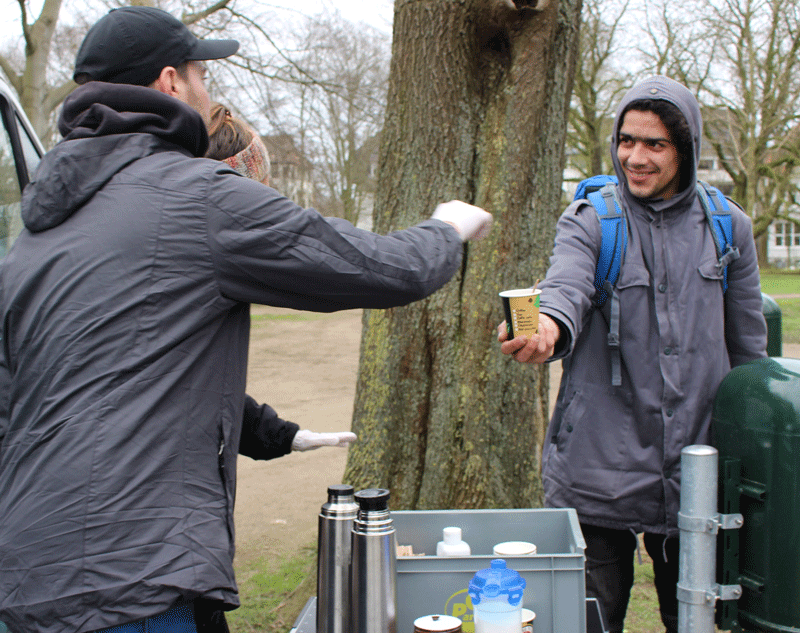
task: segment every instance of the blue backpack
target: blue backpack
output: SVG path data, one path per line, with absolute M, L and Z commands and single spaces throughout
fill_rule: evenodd
M 609 325 L 608 343 L 611 350 L 612 385 L 621 386 L 621 375 L 619 327 L 620 314 L 618 298 L 614 292 L 627 245 L 627 224 L 623 208 L 619 201 L 617 189 L 618 180 L 616 176 L 598 175 L 584 180 L 579 183 L 573 200 L 587 199 L 600 218 L 602 237 L 601 248 L 595 273 L 594 285 L 596 289 L 595 304 L 598 308 L 603 308 Z M 719 189 L 701 181 L 697 182 L 697 193 L 713 235 L 718 259 L 717 267 L 722 276 L 723 292 L 727 291 L 727 265 L 740 257 L 738 248 L 733 246 L 732 223 L 728 201 Z M 603 306 L 610 297 L 610 306 Z

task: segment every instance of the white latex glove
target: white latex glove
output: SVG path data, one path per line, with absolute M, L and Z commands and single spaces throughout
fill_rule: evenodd
M 438 204 L 431 218 L 446 222 L 454 226 L 459 233 L 463 242 L 473 239 L 481 239 L 489 235 L 493 219 L 491 214 L 480 208 L 457 200 Z
M 292 451 L 303 451 L 312 450 L 323 446 L 346 447 L 357 439 L 355 434 L 351 432 L 319 433 L 304 429 L 299 429 L 292 442 Z

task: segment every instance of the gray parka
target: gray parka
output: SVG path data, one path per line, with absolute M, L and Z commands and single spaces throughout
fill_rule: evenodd
M 593 307 L 595 269 L 602 240 L 598 214 L 584 202 L 573 203 L 560 218 L 550 267 L 542 284 L 541 311 L 560 321 L 563 336 L 554 359 L 563 358 L 563 375 L 555 410 L 544 445 L 543 482 L 547 506 L 576 508 L 581 522 L 604 527 L 676 534 L 680 483 L 680 452 L 684 446 L 710 443 L 710 422 L 713 399 L 720 382 L 731 367 L 765 355 L 766 327 L 763 316 L 756 256 L 750 220 L 735 204 L 732 213 L 733 241 L 742 256 L 728 265 L 728 290 L 723 293 L 712 234 L 695 191 L 697 160 L 700 154 L 701 120 L 697 102 L 687 89 L 666 77 L 654 77 L 636 86 L 622 100 L 615 120 L 611 152 L 629 225 L 628 244 L 616 288 L 620 301 L 622 386 L 612 387 L 606 321 L 600 310 Z M 637 199 L 628 192 L 616 152 L 620 115 L 630 102 L 641 99 L 664 99 L 676 105 L 688 120 L 694 143 L 694 160 L 683 160 L 685 188 L 667 201 Z
M 0 619 L 15 633 L 90 631 L 134 621 L 165 611 L 178 600 L 205 597 L 231 609 L 239 604 L 233 570 L 234 540 L 233 514 L 237 451 L 261 459 L 285 453 L 296 428 L 279 423 L 272 410 L 245 399 L 250 302 L 324 312 L 352 308 L 387 308 L 423 298 L 441 287 L 459 267 L 463 247 L 455 229 L 435 219 L 384 237 L 299 207 L 274 190 L 240 176 L 223 163 L 201 158 L 208 141 L 200 115 L 183 103 L 149 88 L 91 83 L 77 89 L 65 103 L 60 125 L 64 140 L 44 158 L 33 183 L 23 192 L 23 215 L 26 226 L 0 268 L 0 313 L 2 317 L 0 436 Z

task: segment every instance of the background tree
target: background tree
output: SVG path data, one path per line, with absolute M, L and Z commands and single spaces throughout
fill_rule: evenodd
M 754 220 L 753 231 L 760 248 L 760 261 L 766 260 L 766 236 L 769 225 L 777 218 L 790 219 L 787 213 L 792 201 L 796 206 L 800 160 L 800 6 L 792 0 L 727 0 L 715 13 L 711 26 L 715 29 L 721 61 L 727 69 L 733 87 L 705 82 L 702 87 L 707 95 L 705 117 L 706 134 L 734 184 L 733 198 L 742 203 Z
M 350 451 L 344 479 L 356 486 L 383 486 L 393 490 L 392 508 L 529 507 L 540 504 L 541 491 L 539 458 L 547 401 L 546 369 L 515 364 L 499 354 L 495 331 L 502 318 L 498 290 L 529 285 L 543 273 L 551 248 L 555 219 L 560 212 L 560 188 L 568 106 L 576 54 L 580 1 L 552 0 L 539 11 L 514 9 L 496 0 L 396 0 L 387 116 L 381 143 L 375 223 L 379 233 L 405 227 L 428 217 L 438 202 L 456 198 L 477 204 L 494 213 L 496 224 L 490 239 L 465 246 L 461 273 L 433 297 L 404 308 L 365 312 L 353 429 L 361 439 Z
M 283 90 L 288 96 L 272 118 L 283 131 L 294 123 L 293 135 L 302 138 L 303 149 L 317 162 L 319 179 L 326 202 L 322 206 L 327 213 L 334 214 L 356 223 L 361 214 L 370 210 L 374 191 L 374 176 L 370 171 L 374 142 L 380 131 L 383 123 L 388 77 L 390 38 L 385 34 L 365 24 L 354 24 L 344 20 L 338 12 L 319 15 L 306 20 L 302 38 L 287 56 L 289 60 L 272 89 Z
M 766 262 L 766 236 L 770 224 L 778 218 L 796 222 L 788 212 L 797 207 L 800 159 L 800 15 L 800 5 L 793 0 L 698 0 L 687 7 L 662 0 L 659 11 L 648 21 L 650 41 L 649 69 L 668 74 L 694 88 L 703 109 L 705 135 L 734 185 L 730 195 L 751 215 L 761 263 Z
M 650 0 L 639 7 L 637 24 L 641 37 L 633 38 L 635 43 L 631 52 L 639 52 L 640 72 L 645 75 L 659 74 L 668 76 L 688 86 L 697 86 L 709 79 L 715 48 L 715 39 L 709 35 L 708 10 L 714 0 L 689 0 L 680 4 L 672 3 L 668 0 Z
M 570 110 L 567 143 L 571 166 L 577 170 L 579 180 L 598 174 L 613 173 L 609 150 L 609 143 L 615 107 L 625 89 L 633 83 L 629 65 L 620 63 L 621 44 L 617 35 L 620 28 L 624 30 L 626 26 L 622 21 L 630 5 L 630 0 L 617 4 L 608 0 L 584 0 L 580 32 L 578 61 Z
M 19 5 L 24 43 L 24 60 L 21 66 L 16 65 L 8 54 L 0 55 L 0 65 L 9 83 L 16 91 L 21 104 L 39 137 L 45 142 L 52 136 L 51 114 L 75 86 L 71 79 L 66 77 L 64 71 L 60 72 L 51 64 L 53 47 L 61 8 L 62 0 L 45 0 L 38 17 L 31 23 L 28 3 L 23 0 L 19 0 Z
M 62 0 L 46 0 L 33 23 L 28 1 L 18 0 L 24 46 L 8 46 L 0 56 L 0 65 L 45 145 L 50 147 L 59 139 L 54 125 L 59 104 L 76 86 L 71 77 L 76 52 L 89 27 L 112 7 L 130 4 L 158 6 L 181 18 L 200 37 L 230 37 L 241 41 L 238 55 L 210 65 L 209 89 L 212 97 L 227 104 L 264 135 L 289 135 L 298 149 L 303 165 L 314 165 L 316 169 L 299 169 L 290 189 L 304 194 L 297 200 L 306 205 L 314 204 L 326 213 L 340 215 L 355 222 L 371 206 L 374 189 L 370 143 L 376 147 L 385 102 L 389 52 L 389 36 L 365 24 L 354 25 L 335 12 L 312 17 L 278 13 L 274 7 L 238 0 L 192 0 L 178 4 L 176 0 L 98 0 L 87 4 L 81 14 L 62 10 Z M 322 186 L 323 196 L 312 201 L 313 182 Z
M 155 6 L 170 10 L 166 3 L 157 3 L 151 0 L 134 0 L 130 2 L 96 5 L 93 10 L 70 16 L 73 22 L 61 21 L 62 0 L 44 0 L 38 16 L 32 20 L 30 3 L 26 0 L 18 0 L 24 50 L 24 55 L 15 54 L 14 48 L 0 55 L 0 66 L 9 83 L 14 89 L 39 138 L 47 145 L 51 145 L 55 139 L 54 112 L 76 85 L 71 78 L 75 56 L 82 40 L 90 25 L 111 7 L 132 4 Z M 180 4 L 182 19 L 185 24 L 203 26 L 202 22 L 226 7 L 233 0 L 210 0 L 203 3 L 185 2 Z

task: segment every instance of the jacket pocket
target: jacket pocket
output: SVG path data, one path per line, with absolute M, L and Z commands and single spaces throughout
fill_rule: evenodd
M 618 281 L 614 288 L 614 296 L 603 304 L 600 309 L 606 323 L 619 337 L 625 329 L 622 323 L 628 319 L 635 319 L 646 302 L 651 281 L 648 269 L 642 264 L 634 262 L 625 262 Z M 616 322 L 613 317 L 615 304 L 618 309 Z
M 225 518 L 230 539 L 233 543 L 234 533 L 232 524 L 233 510 L 233 498 L 230 489 L 231 482 L 227 472 L 229 467 L 225 439 L 222 429 L 220 427 L 220 436 L 218 442 L 218 468 L 220 479 L 222 492 L 225 504 Z
M 566 487 L 587 492 L 596 497 L 612 497 L 618 485 L 620 475 L 629 468 L 628 444 L 631 440 L 632 408 L 631 397 L 613 396 L 601 387 L 584 383 L 575 389 L 569 402 L 564 402 L 563 410 L 554 412 L 554 421 L 558 423 L 556 435 L 553 439 L 556 447 L 550 449 L 546 467 L 547 475 Z
M 650 286 L 650 276 L 649 272 L 645 266 L 640 264 L 639 263 L 624 263 L 616 287 L 621 290 L 628 288 L 640 286 Z

